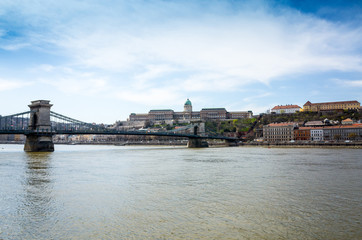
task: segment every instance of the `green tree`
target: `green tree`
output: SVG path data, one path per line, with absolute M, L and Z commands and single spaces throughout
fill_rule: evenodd
M 357 136 L 357 134 L 355 133 L 349 133 L 348 136 L 349 139 L 354 140 Z

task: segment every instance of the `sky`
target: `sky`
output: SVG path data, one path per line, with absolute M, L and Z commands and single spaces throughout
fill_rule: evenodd
M 0 0 L 0 115 L 7 115 L 27 111 L 31 100 L 51 100 L 53 111 L 82 121 L 108 124 L 127 119 L 130 113 L 146 113 L 152 109 L 171 109 L 182 112 L 187 97 L 191 100 L 194 112 L 205 108 L 224 107 L 229 111 L 252 111 L 257 115 L 277 105 L 296 104 L 302 107 L 306 101 L 319 102 L 354 100 L 362 102 L 362 0 L 321 1 L 315 0 L 298 1 L 286 0 L 277 1 L 199 0 L 61 0 Z

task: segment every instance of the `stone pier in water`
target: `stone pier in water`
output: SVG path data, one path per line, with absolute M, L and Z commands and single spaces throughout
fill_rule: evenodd
M 29 124 L 28 129 L 33 131 L 32 133 L 26 134 L 26 140 L 24 148 L 24 151 L 29 152 L 54 152 L 54 145 L 52 137 L 50 115 L 50 109 L 53 105 L 48 103 L 51 101 L 45 100 L 37 100 L 31 102 L 29 106 L 31 111 Z

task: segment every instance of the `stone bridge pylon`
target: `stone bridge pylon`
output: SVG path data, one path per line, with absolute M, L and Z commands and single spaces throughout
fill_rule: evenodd
M 29 152 L 54 152 L 54 144 L 52 138 L 51 126 L 50 115 L 50 109 L 53 105 L 48 103 L 51 101 L 45 100 L 37 100 L 31 102 L 29 106 L 31 111 L 29 124 L 28 129 L 31 130 L 31 133 L 26 134 L 26 141 L 24 147 L 24 151 Z

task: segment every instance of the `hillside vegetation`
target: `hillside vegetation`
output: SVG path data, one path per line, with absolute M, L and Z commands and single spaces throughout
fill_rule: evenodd
M 217 121 L 206 121 L 205 126 L 207 132 L 212 132 L 218 134 L 223 134 L 229 132 L 238 132 L 238 133 L 250 131 L 256 122 L 256 118 L 252 118 L 248 119 L 237 119 L 233 120 Z

